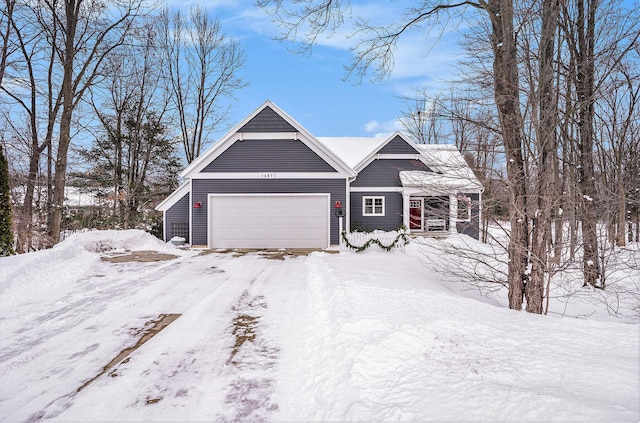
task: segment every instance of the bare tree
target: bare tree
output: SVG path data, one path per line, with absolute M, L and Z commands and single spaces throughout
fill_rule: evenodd
M 149 196 L 147 183 L 153 171 L 163 167 L 167 176 L 174 175 L 177 164 L 172 146 L 166 140 L 166 116 L 167 104 L 166 91 L 162 88 L 161 61 L 156 43 L 157 29 L 152 21 L 138 29 L 132 37 L 137 42 L 118 47 L 107 61 L 108 72 L 99 84 L 91 89 L 91 104 L 100 121 L 103 134 L 90 150 L 84 150 L 84 158 L 97 163 L 89 174 L 103 183 L 108 180 L 113 190 L 113 215 L 118 217 L 119 225 L 126 229 L 133 225 L 143 199 Z M 172 184 L 168 183 L 162 194 L 168 195 Z
M 598 244 L 598 229 L 600 196 L 596 189 L 596 178 L 594 156 L 594 149 L 597 140 L 594 126 L 596 114 L 596 104 L 604 84 L 628 53 L 636 49 L 640 34 L 637 11 L 621 15 L 618 2 L 604 2 L 600 0 L 575 0 L 561 3 L 561 25 L 569 57 L 569 84 L 575 91 L 568 94 L 567 103 L 574 113 L 570 118 L 574 121 L 577 128 L 575 139 L 577 157 L 578 201 L 582 230 L 583 264 L 584 284 L 604 289 Z
M 556 137 L 557 117 L 557 97 L 554 85 L 554 68 L 553 61 L 555 57 L 556 36 L 559 14 L 558 0 L 543 0 L 539 54 L 539 80 L 537 98 L 539 114 L 536 137 L 537 147 L 537 166 L 536 207 L 533 219 L 533 226 L 531 252 L 531 275 L 526 287 L 527 311 L 535 313 L 542 313 L 543 309 L 545 278 L 547 271 L 551 231 L 551 223 L 554 195 L 556 191 L 554 187 L 555 180 L 557 143 Z
M 218 20 L 210 17 L 203 8 L 196 6 L 191 9 L 188 19 L 178 11 L 172 14 L 166 8 L 162 14 L 160 35 L 165 61 L 164 67 L 167 75 L 167 82 L 171 100 L 177 115 L 184 152 L 188 163 L 198 157 L 210 133 L 215 130 L 226 117 L 229 107 L 224 105 L 225 100 L 232 99 L 235 91 L 245 86 L 238 72 L 245 63 L 245 53 L 238 41 L 227 39 Z
M 12 48 L 11 44 L 11 35 L 13 27 L 13 12 L 16 4 L 16 0 L 4 0 L 5 7 L 4 10 L 0 11 L 0 35 L 1 39 L 0 54 L 0 87 L 2 84 L 5 71 Z
M 401 119 L 401 124 L 408 135 L 415 143 L 422 144 L 439 144 L 443 138 L 442 130 L 441 101 L 437 96 L 432 98 L 423 90 L 419 90 L 414 97 L 405 99 L 410 103 L 408 110 L 403 115 Z
M 445 23 L 455 15 L 479 10 L 488 21 L 490 26 L 489 37 L 493 54 L 494 99 L 499 117 L 501 134 L 507 161 L 507 176 L 510 195 L 510 229 L 508 282 L 510 308 L 518 310 L 522 309 L 528 257 L 528 216 L 526 210 L 527 178 L 523 155 L 523 120 L 520 107 L 518 59 L 515 33 L 513 0 L 442 1 L 428 0 L 408 8 L 399 22 L 390 22 L 383 26 L 374 26 L 365 20 L 359 20 L 356 29 L 360 41 L 352 50 L 354 59 L 347 71 L 362 77 L 372 70 L 374 77 L 383 78 L 393 69 L 393 52 L 398 39 L 410 29 L 421 28 L 427 32 L 430 25 Z M 285 38 L 296 38 L 300 29 L 305 28 L 304 38 L 309 45 L 315 42 L 320 34 L 326 31 L 332 32 L 344 22 L 343 14 L 350 3 L 333 0 L 311 0 L 302 2 L 281 0 L 259 0 L 258 4 L 267 9 L 285 26 Z
M 50 156 L 55 127 L 61 105 L 61 94 L 55 76 L 57 71 L 56 64 L 56 50 L 44 38 L 41 25 L 37 21 L 34 9 L 23 3 L 15 3 L 12 15 L 12 30 L 11 34 L 17 53 L 13 68 L 14 72 L 6 75 L 12 83 L 3 85 L 0 90 L 8 100 L 6 104 L 18 106 L 8 108 L 5 120 L 15 139 L 20 141 L 27 149 L 27 170 L 24 193 L 17 226 L 17 252 L 28 252 L 32 247 L 34 212 L 34 200 L 38 186 L 41 156 L 46 149 Z M 15 118 L 25 116 L 26 124 L 21 128 L 21 119 Z M 57 37 L 57 29 L 53 27 L 50 34 Z M 51 182 L 51 174 L 47 174 L 47 182 Z
M 55 50 L 62 74 L 60 83 L 61 103 L 57 148 L 54 168 L 52 210 L 49 234 L 54 243 L 59 241 L 62 221 L 69 147 L 72 141 L 72 125 L 75 111 L 89 88 L 101 74 L 104 61 L 114 49 L 126 40 L 136 18 L 143 12 L 144 0 L 113 0 L 108 2 L 109 8 L 102 2 L 87 0 L 39 0 L 35 6 L 36 12 L 47 40 Z

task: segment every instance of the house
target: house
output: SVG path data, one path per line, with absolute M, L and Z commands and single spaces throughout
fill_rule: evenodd
M 482 186 L 455 147 L 447 145 L 415 145 L 399 132 L 387 138 L 326 138 L 314 136 L 272 102 L 266 101 L 189 165 L 180 175 L 187 181 L 156 207 L 163 212 L 165 241 L 175 236 L 184 237 L 188 243 L 216 248 L 322 248 L 339 244 L 341 224 L 343 230 L 395 230 L 403 225 L 413 234 L 444 236 L 451 232 L 461 232 L 478 239 Z

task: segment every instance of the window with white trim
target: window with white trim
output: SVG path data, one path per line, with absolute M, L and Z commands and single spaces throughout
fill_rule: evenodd
M 362 208 L 362 216 L 385 216 L 385 196 L 362 196 L 363 203 Z

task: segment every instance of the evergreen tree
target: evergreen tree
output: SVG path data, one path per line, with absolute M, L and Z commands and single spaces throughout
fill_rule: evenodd
M 0 144 L 0 256 L 14 255 L 14 238 L 12 229 L 12 225 L 9 184 L 9 179 L 8 164 L 3 152 L 3 148 Z

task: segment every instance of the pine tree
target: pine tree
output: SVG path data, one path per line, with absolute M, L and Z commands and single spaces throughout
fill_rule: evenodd
M 12 228 L 11 209 L 10 200 L 8 164 L 3 152 L 3 148 L 0 144 L 0 256 L 6 256 L 15 254 L 14 249 L 14 238 Z

